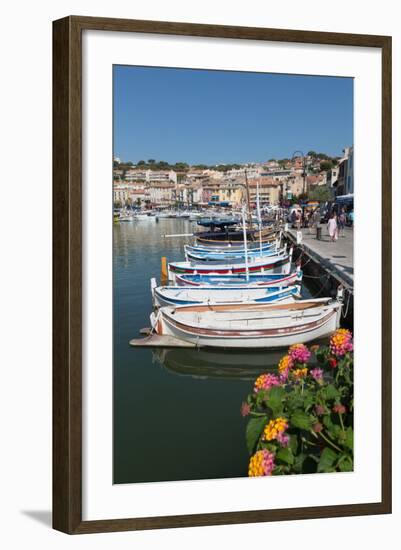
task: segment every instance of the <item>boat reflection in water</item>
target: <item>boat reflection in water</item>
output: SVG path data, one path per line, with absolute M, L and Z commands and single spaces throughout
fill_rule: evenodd
M 253 380 L 263 373 L 268 372 L 277 372 L 278 363 L 286 353 L 286 349 L 282 349 L 258 351 L 234 351 L 230 350 L 206 349 L 154 348 L 152 353 L 154 361 L 158 362 L 168 371 L 173 374 L 202 379 L 224 379 Z M 312 355 L 309 365 L 310 368 L 316 365 L 316 361 Z M 326 339 L 315 343 L 321 344 L 328 343 Z

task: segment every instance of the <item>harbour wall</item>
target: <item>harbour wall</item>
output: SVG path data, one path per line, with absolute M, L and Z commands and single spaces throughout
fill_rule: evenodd
M 316 298 L 329 296 L 335 298 L 340 286 L 343 290 L 343 303 L 342 318 L 341 325 L 353 331 L 354 298 L 353 279 L 354 278 L 346 275 L 335 267 L 314 245 L 313 241 L 304 242 L 297 244 L 296 232 L 289 231 L 284 234 L 284 238 L 288 245 L 288 247 L 293 246 L 293 261 L 301 265 L 304 277 L 303 284 L 308 290 L 312 297 Z

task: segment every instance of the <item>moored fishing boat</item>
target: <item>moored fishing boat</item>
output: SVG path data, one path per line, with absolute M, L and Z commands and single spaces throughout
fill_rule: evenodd
M 130 213 L 121 213 L 118 218 L 118 221 L 121 222 L 130 222 L 134 221 L 134 216 Z
M 273 273 L 284 273 L 289 274 L 291 265 L 292 249 L 289 254 L 282 254 L 278 256 L 255 258 L 243 263 L 238 263 L 214 264 L 209 266 L 204 264 L 195 264 L 189 261 L 171 262 L 168 265 L 168 280 L 174 283 L 176 274 L 195 274 L 208 275 L 213 274 L 217 275 L 226 274 L 240 274 L 266 272 Z
M 155 307 L 161 307 L 179 305 L 199 304 L 206 303 L 211 304 L 228 303 L 269 303 L 281 301 L 292 302 L 301 295 L 299 286 L 275 287 L 242 287 L 238 288 L 214 287 L 210 286 L 204 287 L 160 286 L 156 286 L 154 278 L 151 283 L 153 300 Z
M 212 253 L 216 252 L 218 253 L 245 252 L 244 242 L 240 242 L 236 244 L 232 244 L 228 246 L 198 245 L 187 245 L 187 249 L 191 250 L 193 252 L 207 252 Z M 247 243 L 247 250 L 265 250 L 270 249 L 274 247 L 279 247 L 281 236 L 279 235 L 274 241 L 262 242 L 263 243 L 255 242 Z
M 151 316 L 152 326 L 157 335 L 168 335 L 201 347 L 242 348 L 276 348 L 287 347 L 296 343 L 306 343 L 332 334 L 339 326 L 342 305 L 341 301 L 328 298 L 322 298 L 301 301 L 290 304 L 245 304 L 193 305 L 160 308 L 157 313 L 153 312 Z
M 152 219 L 149 214 L 150 213 L 144 212 L 136 212 L 134 216 L 136 220 L 141 221 L 145 220 Z
M 240 230 L 216 231 L 199 232 L 194 234 L 199 244 L 208 245 L 230 246 L 232 243 L 244 245 L 244 231 L 239 229 Z M 246 234 L 248 242 L 270 242 L 275 240 L 277 232 L 274 227 L 268 227 L 260 231 L 256 229 L 247 229 Z
M 204 275 L 200 274 L 184 275 L 175 274 L 175 284 L 179 286 L 222 286 L 230 288 L 246 287 L 247 288 L 255 286 L 260 287 L 268 286 L 283 287 L 302 282 L 302 271 L 299 269 L 288 274 L 282 273 L 262 273 L 236 274 L 222 274 L 218 275 L 214 274 Z
M 259 258 L 279 256 L 286 253 L 286 244 L 285 247 L 277 250 L 275 246 L 261 250 L 258 248 L 251 250 L 247 250 L 243 252 L 230 251 L 224 252 L 191 252 L 188 247 L 184 247 L 187 260 L 198 263 L 202 262 L 218 264 L 223 263 L 241 263 L 245 261 L 245 256 L 247 256 L 250 262 L 254 259 Z

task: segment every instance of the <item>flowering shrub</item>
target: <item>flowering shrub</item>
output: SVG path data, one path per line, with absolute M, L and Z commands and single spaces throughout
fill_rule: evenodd
M 262 374 L 255 382 L 253 391 L 242 405 L 240 414 L 249 417 L 246 433 L 247 446 L 251 456 L 248 471 L 249 476 L 261 476 L 303 473 L 345 471 L 353 471 L 353 344 L 351 332 L 345 329 L 339 329 L 332 335 L 328 346 L 313 346 L 309 348 L 303 344 L 295 344 L 290 347 L 287 354 L 279 361 L 277 374 L 270 373 Z

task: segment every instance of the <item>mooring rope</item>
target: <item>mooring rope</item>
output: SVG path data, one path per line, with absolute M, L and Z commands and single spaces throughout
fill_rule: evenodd
M 347 292 L 348 296 L 347 302 L 345 310 L 345 313 L 342 309 L 341 314 L 344 319 L 345 318 L 347 317 L 350 303 L 351 297 L 351 293 L 348 289 L 344 289 L 345 292 Z

